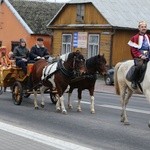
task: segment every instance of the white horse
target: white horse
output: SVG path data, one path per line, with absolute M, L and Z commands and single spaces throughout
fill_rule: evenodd
M 126 112 L 126 107 L 129 101 L 129 99 L 132 95 L 134 93 L 139 94 L 144 94 L 149 101 L 150 101 L 150 62 L 148 62 L 147 67 L 147 69 L 145 73 L 144 79 L 141 83 L 141 86 L 143 90 L 143 93 L 142 93 L 140 89 L 138 87 L 135 91 L 131 86 L 131 82 L 129 82 L 126 78 L 127 73 L 131 67 L 132 66 L 134 65 L 134 61 L 133 60 L 129 60 L 125 62 L 120 62 L 116 64 L 115 68 L 114 77 L 114 82 L 116 93 L 117 94 L 121 96 L 121 103 L 122 107 L 121 118 L 121 122 L 122 122 L 126 125 L 130 124 L 129 123 Z

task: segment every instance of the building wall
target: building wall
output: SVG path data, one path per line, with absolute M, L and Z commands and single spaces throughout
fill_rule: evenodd
M 133 35 L 137 33 L 136 31 L 128 30 L 119 30 L 115 31 L 113 39 L 112 55 L 112 65 L 114 66 L 117 62 L 124 61 L 130 59 L 132 59 L 130 51 L 130 48 L 128 44 L 127 44 L 129 40 L 130 40 Z
M 100 54 L 104 54 L 105 57 L 107 61 L 108 66 L 110 62 L 110 54 L 111 40 L 111 36 L 110 34 L 106 34 L 106 33 L 102 31 L 104 30 L 85 30 L 83 31 L 88 33 L 88 35 L 91 34 L 99 34 L 100 39 L 99 41 L 100 45 L 99 52 Z M 60 55 L 61 54 L 62 46 L 62 34 L 64 33 L 67 34 L 72 34 L 72 38 L 73 37 L 73 33 L 76 31 L 77 32 L 84 32 L 81 30 L 63 30 L 63 31 L 62 33 L 62 30 L 54 30 L 53 43 L 53 48 L 52 46 L 53 51 L 54 52 L 52 52 L 54 56 Z M 88 58 L 88 51 L 86 47 L 86 49 L 84 48 L 74 48 L 72 44 L 72 51 L 80 50 L 85 57 L 86 58 Z M 73 44 L 73 41 L 72 42 Z
M 55 55 L 60 54 L 62 47 L 61 48 L 62 38 L 62 34 L 65 33 L 69 33 L 73 34 L 75 32 L 87 32 L 88 34 L 92 33 L 96 33 L 100 35 L 100 54 L 104 54 L 107 61 L 107 65 L 111 67 L 112 66 L 114 66 L 117 62 L 126 60 L 131 59 L 130 49 L 128 45 L 127 44 L 130 39 L 137 31 L 118 29 L 110 29 L 102 28 L 104 29 L 98 28 L 92 28 L 80 27 L 80 28 L 77 26 L 73 28 L 69 27 L 67 28 L 65 25 L 74 24 L 80 24 L 80 23 L 76 21 L 76 4 L 72 5 L 69 5 L 65 6 L 63 10 L 61 12 L 52 23 L 51 25 L 63 25 L 65 26 L 61 26 L 54 29 L 53 44 L 53 54 Z M 105 19 L 93 5 L 89 4 L 85 4 L 85 11 L 84 22 L 83 24 L 109 24 Z M 87 58 L 87 49 L 80 49 L 80 50 Z M 75 50 L 72 46 L 72 50 L 74 51 Z
M 0 6 L 0 41 L 2 41 L 2 45 L 6 47 L 9 52 L 11 49 L 11 42 L 14 41 L 19 41 L 20 38 L 24 38 L 27 42 L 27 46 L 29 49 L 35 44 L 36 40 L 36 38 L 40 36 L 41 38 L 41 35 L 30 35 L 18 20 L 14 15 L 9 9 L 4 2 Z M 45 41 L 45 45 L 48 49 L 50 52 L 51 48 L 51 41 L 49 36 L 43 36 L 43 37 Z
M 58 16 L 57 18 L 52 24 L 58 25 L 61 24 L 65 25 L 68 24 L 80 24 L 80 22 L 77 22 L 76 19 L 76 13 L 77 5 L 75 4 L 73 5 L 69 5 L 65 6 L 65 7 Z M 105 19 L 97 10 L 93 5 L 89 4 L 85 4 L 85 11 L 84 20 L 84 24 L 108 24 L 108 23 Z
M 104 32 L 110 32 L 109 30 L 103 29 L 97 29 L 93 27 L 93 29 L 79 28 L 69 28 L 65 29 L 60 27 L 61 28 L 54 29 L 53 32 L 53 41 L 52 52 L 54 56 L 58 56 L 56 55 L 61 54 L 62 46 L 62 35 L 63 33 L 68 34 L 72 34 L 72 38 L 74 32 L 86 32 L 89 34 L 87 35 L 95 33 L 100 35 L 100 39 L 99 44 L 100 42 L 100 48 L 99 50 L 100 54 L 104 54 L 107 60 L 107 61 L 109 65 L 110 55 L 110 41 L 109 41 L 111 36 L 109 35 L 105 35 Z M 80 24 L 80 23 L 76 21 L 76 5 L 67 5 L 61 12 L 57 17 L 57 19 L 51 24 L 54 25 L 61 25 L 76 24 Z M 84 20 L 84 24 L 109 24 L 97 10 L 93 5 L 87 4 L 85 6 L 85 13 Z M 72 51 L 80 50 L 87 59 L 88 54 L 88 50 L 87 49 L 79 48 L 74 48 L 72 44 Z M 71 12 L 73 13 L 70 13 Z M 72 42 L 73 44 L 73 41 Z

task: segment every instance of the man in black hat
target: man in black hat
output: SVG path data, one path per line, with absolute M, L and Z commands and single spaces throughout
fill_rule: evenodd
M 25 75 L 27 74 L 27 64 L 29 53 L 29 51 L 26 47 L 26 41 L 22 38 L 21 37 L 19 46 L 15 47 L 14 52 L 13 50 L 13 54 L 15 58 L 16 62 L 16 66 L 21 67 Z
M 37 38 L 37 42 L 36 45 L 35 45 L 31 48 L 30 55 L 30 60 L 34 60 L 45 59 L 46 56 L 50 56 L 49 55 L 47 48 L 45 47 L 43 42 L 44 42 L 43 38 Z

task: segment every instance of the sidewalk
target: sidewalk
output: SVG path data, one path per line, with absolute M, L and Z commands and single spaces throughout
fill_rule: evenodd
M 104 80 L 102 79 L 97 79 L 96 81 L 95 88 L 95 92 L 100 92 L 105 93 L 116 94 L 114 85 L 106 85 Z M 145 98 L 145 95 L 141 94 L 132 93 L 134 94 L 131 96 L 135 96 Z
M 106 85 L 104 80 L 102 79 L 97 79 L 96 81 L 95 88 L 95 92 L 100 92 L 111 93 L 115 93 L 115 87 L 112 85 Z

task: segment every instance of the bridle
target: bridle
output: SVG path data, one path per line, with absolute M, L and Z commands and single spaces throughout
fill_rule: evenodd
M 74 71 L 74 75 L 77 75 L 78 76 L 80 71 L 80 68 L 81 66 L 85 66 L 85 61 L 84 58 L 78 58 L 77 56 L 74 56 L 74 58 L 73 58 L 73 71 Z M 83 63 L 81 64 L 81 63 Z M 80 66 L 80 65 L 82 65 Z

